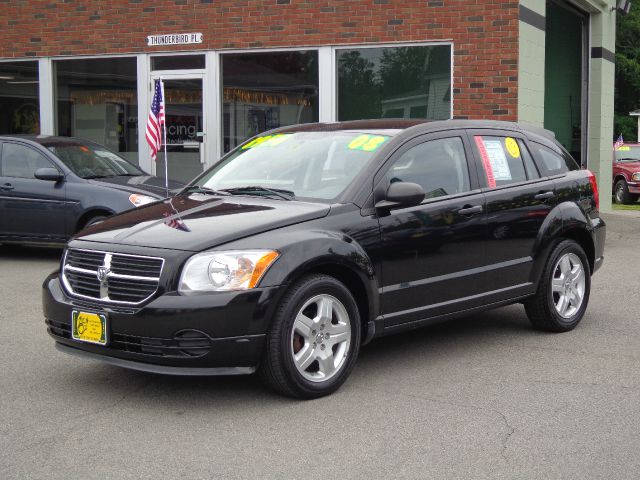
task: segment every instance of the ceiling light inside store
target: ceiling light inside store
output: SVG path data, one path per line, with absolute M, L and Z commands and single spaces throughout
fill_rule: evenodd
M 26 81 L 9 81 L 6 83 L 13 84 L 36 84 L 40 82 L 37 80 L 28 80 L 30 81 L 24 80 Z
M 16 78 L 13 76 L 4 76 L 0 75 L 0 80 L 12 80 Z

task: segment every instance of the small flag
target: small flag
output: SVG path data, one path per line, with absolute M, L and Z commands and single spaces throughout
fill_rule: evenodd
M 150 110 L 146 128 L 146 138 L 151 150 L 151 158 L 155 161 L 157 157 L 157 153 L 160 149 L 162 144 L 162 137 L 163 125 L 165 121 L 164 89 L 161 80 L 155 79 L 155 85 L 154 94 Z
M 613 145 L 614 149 L 614 151 L 618 150 L 624 143 L 624 141 L 621 133 Z
M 171 215 L 168 211 L 162 214 L 166 218 L 163 223 L 168 226 L 177 230 L 185 232 L 192 232 L 183 221 L 178 216 L 174 216 L 171 219 Z

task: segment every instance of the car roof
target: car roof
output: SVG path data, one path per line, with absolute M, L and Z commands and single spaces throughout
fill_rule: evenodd
M 46 147 L 47 146 L 53 146 L 63 144 L 76 144 L 80 142 L 89 142 L 88 140 L 84 140 L 79 138 L 62 136 L 45 135 L 27 134 L 16 134 L 12 135 L 1 135 L 0 140 L 6 140 L 15 139 L 24 140 L 36 143 Z
M 272 131 L 285 133 L 307 132 L 351 131 L 355 132 L 384 134 L 392 136 L 411 129 L 416 133 L 427 133 L 452 129 L 501 129 L 513 130 L 545 137 L 549 139 L 555 139 L 553 132 L 533 125 L 522 123 L 494 120 L 463 120 L 459 119 L 437 120 L 433 121 L 417 119 L 377 119 L 375 120 L 361 120 L 338 122 L 315 123 L 303 124 L 282 127 Z

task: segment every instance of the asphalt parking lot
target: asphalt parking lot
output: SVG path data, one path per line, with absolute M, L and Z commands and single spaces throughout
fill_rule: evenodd
M 0 247 L 0 479 L 239 478 L 309 479 L 402 478 L 487 478 L 640 479 L 640 216 L 609 214 L 605 264 L 594 278 L 589 309 L 579 328 L 567 334 L 544 334 L 531 329 L 521 306 L 513 306 L 374 342 L 363 349 L 354 373 L 340 391 L 325 399 L 303 402 L 281 398 L 266 391 L 255 377 L 209 378 L 178 378 L 129 371 L 64 355 L 55 350 L 45 328 L 40 308 L 40 286 L 45 276 L 56 268 L 60 250 Z

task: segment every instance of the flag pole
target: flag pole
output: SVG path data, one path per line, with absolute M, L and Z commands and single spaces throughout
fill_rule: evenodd
M 162 100 L 164 104 L 165 108 L 163 126 L 164 149 L 165 157 L 165 180 L 166 196 L 169 197 L 168 174 L 168 164 L 167 147 L 166 124 L 166 117 L 167 117 L 166 113 L 167 105 L 164 90 L 164 85 L 163 80 L 161 75 L 160 77 L 161 90 L 162 96 Z

